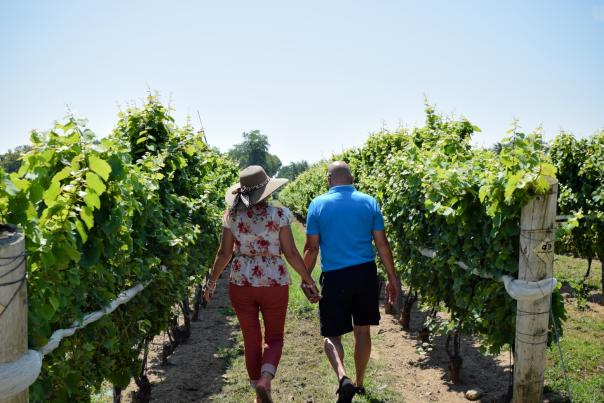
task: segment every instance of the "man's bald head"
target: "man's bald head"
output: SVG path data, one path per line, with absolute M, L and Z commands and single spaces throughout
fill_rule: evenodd
M 330 186 L 351 185 L 353 182 L 353 177 L 350 170 L 349 166 L 345 162 L 341 161 L 335 161 L 329 165 L 328 170 L 328 176 L 330 180 Z

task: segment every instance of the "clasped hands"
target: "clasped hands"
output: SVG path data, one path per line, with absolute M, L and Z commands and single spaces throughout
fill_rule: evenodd
M 311 279 L 310 280 L 312 281 L 304 281 L 304 279 L 301 283 L 301 286 L 302 290 L 307 298 L 312 304 L 316 303 L 320 300 L 321 296 L 315 282 Z

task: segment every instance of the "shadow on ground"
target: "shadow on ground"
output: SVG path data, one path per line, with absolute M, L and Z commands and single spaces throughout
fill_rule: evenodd
M 238 326 L 230 324 L 225 317 L 225 313 L 230 313 L 231 309 L 227 293 L 227 280 L 223 279 L 218 284 L 216 294 L 213 300 L 206 308 L 201 310 L 199 321 L 192 323 L 191 336 L 185 344 L 181 344 L 168 359 L 168 365 L 162 365 L 160 355 L 162 342 L 156 338 L 153 345 L 148 372 L 152 384 L 151 401 L 156 402 L 201 402 L 208 401 L 211 396 L 221 391 L 226 381 L 223 375 L 233 359 L 244 353 L 237 348 L 236 336 L 239 332 Z
M 469 389 L 478 387 L 483 391 L 480 402 L 496 402 L 501 403 L 509 401 L 508 392 L 511 387 L 511 373 L 509 353 L 503 353 L 498 356 L 486 355 L 480 352 L 477 340 L 473 337 L 463 336 L 461 342 L 460 354 L 463 360 L 460 382 L 456 384 L 451 381 L 451 375 L 449 369 L 449 357 L 446 351 L 446 336 L 434 336 L 431 343 L 432 349 L 426 352 L 423 358 L 414 365 L 419 369 L 436 369 L 440 375 L 440 381 L 452 392 L 463 393 Z M 422 344 L 417 338 L 418 333 L 429 313 L 417 309 L 415 304 L 411 314 L 410 330 L 407 334 L 416 340 L 416 346 L 419 350 Z
M 602 293 L 595 293 L 593 294 L 592 294 L 586 299 L 590 302 L 601 305 L 604 305 L 603 301 L 603 297 Z

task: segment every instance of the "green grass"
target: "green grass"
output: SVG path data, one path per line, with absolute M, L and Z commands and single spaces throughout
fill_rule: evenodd
M 556 255 L 554 263 L 554 275 L 561 282 L 566 281 L 572 286 L 583 282 L 583 277 L 587 270 L 587 260 L 560 255 Z M 601 274 L 602 276 L 601 266 L 599 260 L 595 259 L 592 264 L 590 275 L 585 281 L 585 284 L 592 290 L 597 290 L 601 293 Z
M 568 301 L 566 305 L 568 318 L 564 326 L 564 335 L 560 342 L 569 381 L 572 398 L 576 402 L 604 402 L 604 309 L 594 304 L 586 305 L 580 310 L 575 303 Z M 588 266 L 585 260 L 562 256 L 556 256 L 554 271 L 554 276 L 561 281 L 566 281 L 572 286 L 581 282 Z M 547 352 L 548 362 L 545 375 L 547 389 L 555 392 L 560 395 L 567 397 L 566 386 L 557 346 L 553 345 Z M 585 283 L 593 290 L 599 292 L 601 274 L 599 262 L 594 262 L 590 276 Z
M 318 305 L 309 303 L 300 286 L 301 282 L 301 278 L 293 268 L 288 264 L 291 279 L 291 283 L 289 297 L 288 313 L 295 315 L 313 316 L 318 315 Z M 292 231 L 295 242 L 301 254 L 303 253 L 303 247 L 305 243 L 306 236 L 304 227 L 297 221 L 292 224 Z M 318 285 L 321 270 L 320 269 L 320 263 L 318 258 L 317 265 L 313 271 L 312 276 Z
M 571 305 L 567 305 L 569 316 L 564 329 L 565 334 L 560 342 L 569 381 L 573 401 L 580 402 L 599 402 L 604 401 L 604 322 L 603 311 L 598 312 L 589 310 L 581 311 Z M 566 396 L 566 387 L 557 346 L 553 345 L 547 352 L 548 362 L 545 377 L 547 386 L 562 395 Z

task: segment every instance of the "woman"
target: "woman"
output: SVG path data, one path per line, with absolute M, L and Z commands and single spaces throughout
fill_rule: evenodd
M 227 190 L 225 199 L 229 207 L 223 218 L 223 230 L 221 242 L 204 295 L 206 302 L 212 298 L 219 276 L 230 261 L 231 268 L 229 290 L 229 295 L 243 334 L 246 366 L 252 387 L 256 390 L 257 402 L 271 402 L 271 381 L 274 377 L 282 353 L 285 319 L 288 301 L 289 275 L 285 263 L 281 257 L 281 252 L 302 279 L 302 287 L 306 288 L 311 302 L 318 302 L 318 291 L 295 245 L 290 225 L 292 220 L 289 209 L 270 206 L 266 200 L 275 191 L 287 183 L 287 179 L 270 179 L 261 166 L 249 166 L 240 172 L 240 181 Z M 265 330 L 263 350 L 259 315 L 261 311 Z

